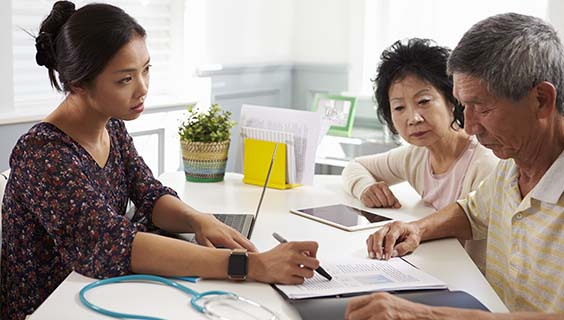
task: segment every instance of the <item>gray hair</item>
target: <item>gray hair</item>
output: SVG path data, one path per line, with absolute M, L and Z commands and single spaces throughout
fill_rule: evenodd
M 472 26 L 464 35 L 456 47 L 452 52 L 448 61 L 447 70 L 448 74 L 463 73 L 477 78 L 484 82 L 490 92 L 497 96 L 518 100 L 524 97 L 534 86 L 543 81 L 547 81 L 553 84 L 557 90 L 556 107 L 560 114 L 564 116 L 564 52 L 562 44 L 554 28 L 543 20 L 535 17 L 513 13 L 504 13 L 487 18 Z

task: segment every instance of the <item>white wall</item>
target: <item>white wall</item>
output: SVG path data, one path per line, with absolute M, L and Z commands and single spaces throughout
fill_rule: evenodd
M 547 18 L 557 31 L 561 40 L 564 41 L 564 1 L 558 0 L 549 0 L 548 3 L 548 18 Z
M 201 64 L 229 64 L 275 62 L 291 60 L 291 43 L 293 28 L 293 1 L 259 0 L 216 0 L 212 1 L 204 0 L 195 0 L 191 2 L 198 6 L 196 10 L 204 11 L 203 28 L 199 28 L 202 34 L 198 45 L 201 46 L 198 59 Z
M 199 65 L 283 62 L 312 63 L 347 63 L 349 47 L 349 1 L 345 0 L 219 0 L 188 0 L 188 13 L 202 12 L 204 19 L 195 14 L 187 33 L 192 35 L 192 47 Z
M 294 17 L 292 49 L 292 57 L 295 62 L 302 63 L 334 63 L 338 64 L 347 63 L 349 48 L 349 24 L 350 20 L 349 13 L 350 2 L 346 0 L 294 0 Z

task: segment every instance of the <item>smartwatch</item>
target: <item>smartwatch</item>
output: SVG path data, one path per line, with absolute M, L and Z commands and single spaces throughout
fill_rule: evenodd
M 248 270 L 248 255 L 246 249 L 233 249 L 229 257 L 228 266 L 228 275 L 229 279 L 234 280 L 245 280 L 247 276 Z

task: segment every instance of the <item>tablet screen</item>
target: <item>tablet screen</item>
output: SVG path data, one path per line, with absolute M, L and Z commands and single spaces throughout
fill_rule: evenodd
M 356 208 L 341 204 L 327 206 L 310 208 L 295 210 L 303 214 L 308 215 L 347 227 L 352 227 L 360 225 L 366 225 L 379 222 L 391 220 L 390 218 L 382 216 Z

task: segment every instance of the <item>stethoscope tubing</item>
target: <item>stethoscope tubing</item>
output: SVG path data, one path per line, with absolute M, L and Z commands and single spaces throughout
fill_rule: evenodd
M 97 287 L 109 284 L 131 281 L 143 281 L 158 282 L 175 288 L 187 294 L 192 296 L 190 303 L 193 308 L 202 313 L 206 313 L 205 307 L 197 303 L 201 298 L 212 295 L 228 295 L 234 297 L 239 298 L 236 294 L 224 291 L 215 290 L 211 291 L 207 291 L 200 293 L 167 278 L 151 275 L 140 274 L 136 275 L 129 275 L 105 279 L 99 280 L 89 284 L 82 288 L 79 294 L 80 301 L 88 308 L 98 313 L 116 318 L 155 320 L 163 320 L 162 318 L 133 314 L 122 313 L 102 308 L 92 303 L 86 299 L 85 294 L 90 290 Z M 179 279 L 193 282 L 193 278 L 179 278 Z

